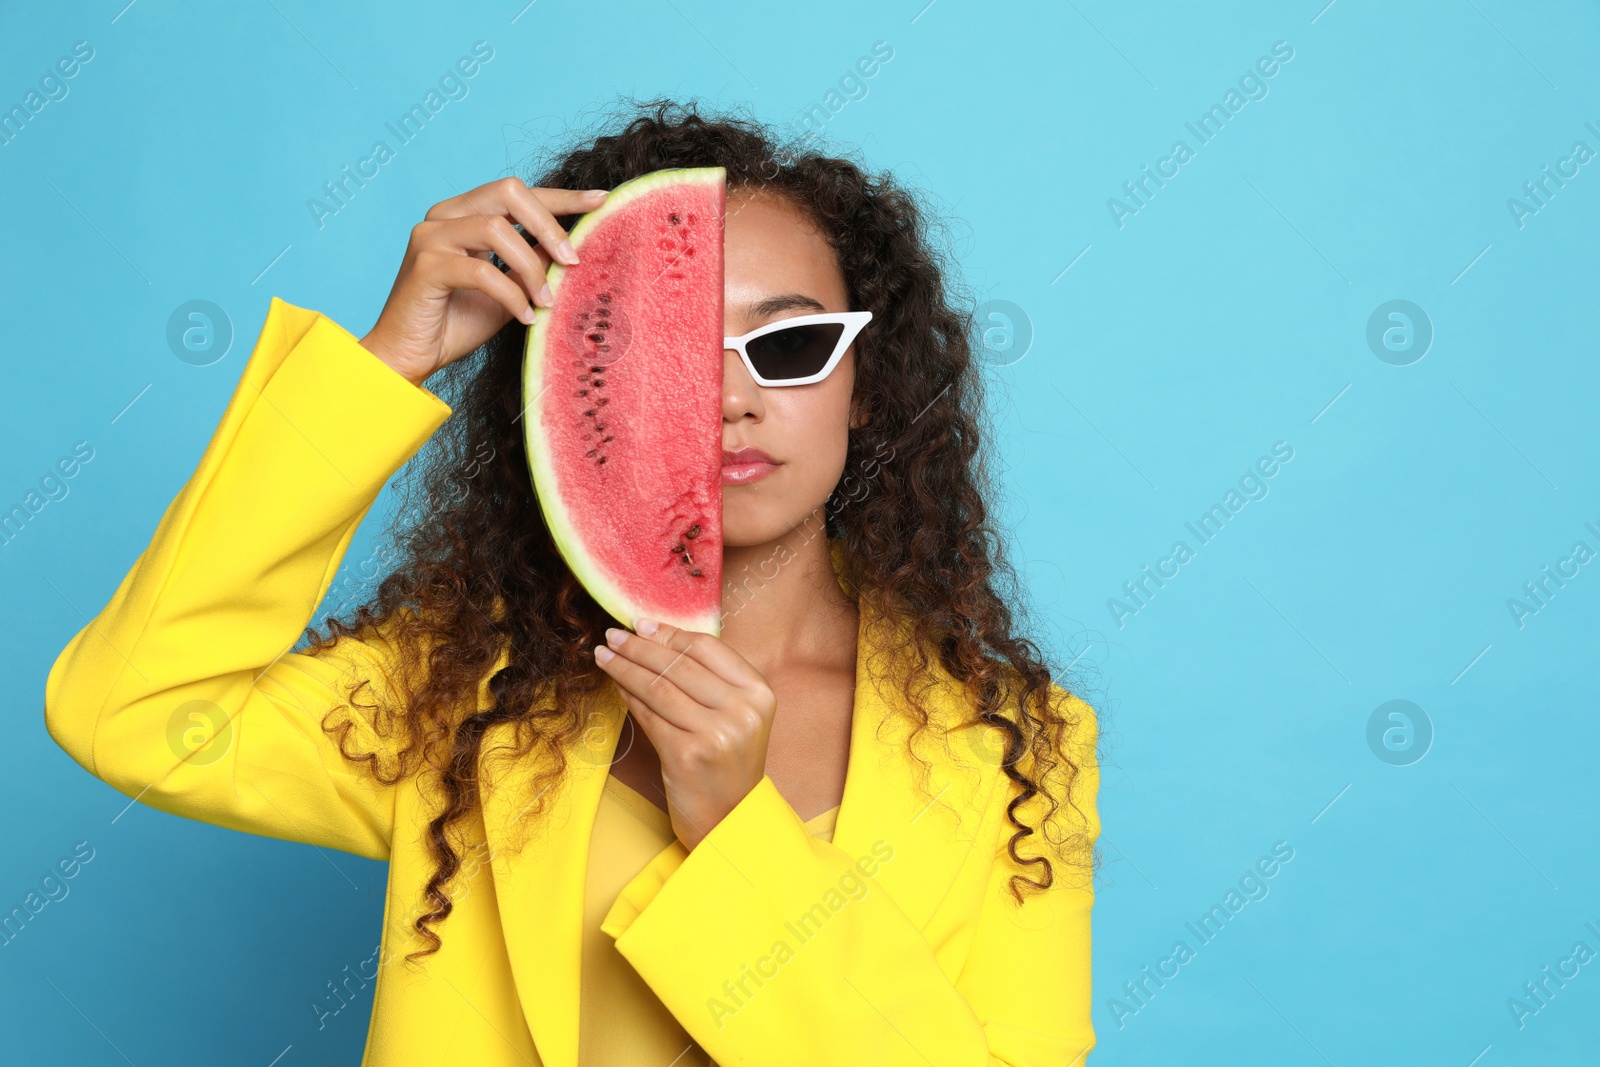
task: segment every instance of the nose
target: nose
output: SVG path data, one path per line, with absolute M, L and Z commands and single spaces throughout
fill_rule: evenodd
M 760 388 L 754 381 L 736 349 L 725 347 L 722 395 L 722 409 L 725 422 L 734 422 L 749 416 L 758 421 L 765 415 Z

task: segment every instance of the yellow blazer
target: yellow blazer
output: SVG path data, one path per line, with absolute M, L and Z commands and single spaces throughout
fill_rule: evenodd
M 261 334 L 201 461 L 104 609 L 64 648 L 47 677 L 45 719 L 52 738 L 90 773 L 153 808 L 226 827 L 389 861 L 385 914 L 364 1067 L 453 1063 L 578 1067 L 581 914 L 590 831 L 626 711 L 615 694 L 600 702 L 550 809 L 517 853 L 507 845 L 534 767 L 484 759 L 484 801 L 459 844 L 467 852 L 439 953 L 408 967 L 421 888 L 433 869 L 425 834 L 439 799 L 418 775 L 387 787 L 344 758 L 319 724 L 328 709 L 346 703 L 345 681 L 364 675 L 380 685 L 391 651 L 380 636 L 345 640 L 317 657 L 290 651 L 326 593 L 355 530 L 385 483 L 451 414 L 448 404 L 387 368 L 332 319 L 273 297 Z M 972 703 L 946 673 L 930 697 L 932 722 L 951 731 L 949 747 L 918 744 L 931 763 L 931 803 L 917 792 L 895 680 L 869 674 L 877 619 L 863 609 L 848 774 L 832 842 L 816 840 L 767 776 L 690 853 L 674 841 L 621 891 L 601 927 L 692 1036 L 722 1066 L 1062 1067 L 1083 1062 L 1095 1042 L 1089 1016 L 1092 885 L 1056 862 L 1056 888 L 1016 905 L 1007 891 L 1010 789 L 987 727 L 962 726 Z M 1084 821 L 1069 825 L 1099 835 L 1093 711 L 1058 688 L 1056 693 L 1085 724 L 1076 746 Z M 1039 797 L 1021 809 L 1037 824 Z

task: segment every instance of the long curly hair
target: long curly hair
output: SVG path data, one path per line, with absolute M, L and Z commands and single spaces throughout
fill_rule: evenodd
M 925 783 L 929 764 L 915 750 L 930 718 L 921 704 L 933 659 L 969 691 L 986 738 L 1000 740 L 987 755 L 1011 780 L 1009 856 L 1022 870 L 1010 876 L 1011 896 L 1050 887 L 1055 879 L 1051 858 L 1018 850 L 1037 830 L 1018 814 L 1036 796 L 1049 804 L 1041 819 L 1051 825 L 1062 800 L 1070 802 L 1083 758 L 1072 747 L 1088 706 L 1056 681 L 1034 642 L 1017 631 L 1026 610 L 988 504 L 997 491 L 984 453 L 984 363 L 975 349 L 975 300 L 951 284 L 957 274 L 929 237 L 939 215 L 906 189 L 844 157 L 820 154 L 812 134 L 786 140 L 742 114 L 703 116 L 697 103 L 633 102 L 604 135 L 576 135 L 528 184 L 573 189 L 606 188 L 661 168 L 723 166 L 729 192 L 759 190 L 786 198 L 813 220 L 837 254 L 852 306 L 874 314 L 857 341 L 856 388 L 872 412 L 866 425 L 850 433 L 845 473 L 824 507 L 824 532 L 844 551 L 841 579 L 886 616 L 908 619 L 903 693 L 914 720 L 908 741 Z M 412 938 L 428 944 L 407 961 L 435 953 L 443 942 L 432 928 L 451 915 L 450 882 L 463 868 L 462 850 L 449 832 L 478 805 L 480 753 L 486 734 L 498 726 L 510 731 L 517 760 L 540 751 L 526 819 L 536 818 L 585 728 L 585 701 L 610 682 L 589 653 L 613 621 L 575 579 L 555 547 L 533 494 L 520 419 L 521 369 L 527 327 L 513 319 L 480 349 L 437 373 L 428 385 L 453 408 L 451 416 L 394 481 L 400 501 L 369 579 L 393 565 L 363 604 L 325 617 L 326 635 L 308 626 L 306 651 L 315 655 L 342 637 L 379 635 L 391 650 L 398 683 L 384 694 L 362 678 L 322 722 L 346 756 L 389 785 L 414 772 L 436 781 L 442 803 L 427 832 L 436 867 L 422 890 Z M 1092 873 L 1100 861 L 1083 824 L 1061 839 L 1039 834 Z M 350 749 L 354 727 L 388 742 Z M 359 725 L 344 714 L 352 706 L 367 712 Z

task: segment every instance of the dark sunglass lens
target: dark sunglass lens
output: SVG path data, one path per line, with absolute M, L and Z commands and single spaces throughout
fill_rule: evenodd
M 844 326 L 838 323 L 819 323 L 791 327 L 775 331 L 750 341 L 746 347 L 752 363 L 763 377 L 773 380 L 786 380 L 814 375 L 824 367 L 841 337 Z

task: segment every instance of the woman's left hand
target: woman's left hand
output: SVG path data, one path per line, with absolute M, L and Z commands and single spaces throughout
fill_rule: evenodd
M 777 700 L 762 675 L 727 644 L 711 634 L 660 624 L 651 632 L 651 620 L 640 619 L 637 634 L 623 629 L 607 629 L 608 645 L 596 648 L 596 661 L 616 683 L 629 710 L 650 739 L 659 757 L 669 813 L 676 836 L 690 851 L 762 780 Z

